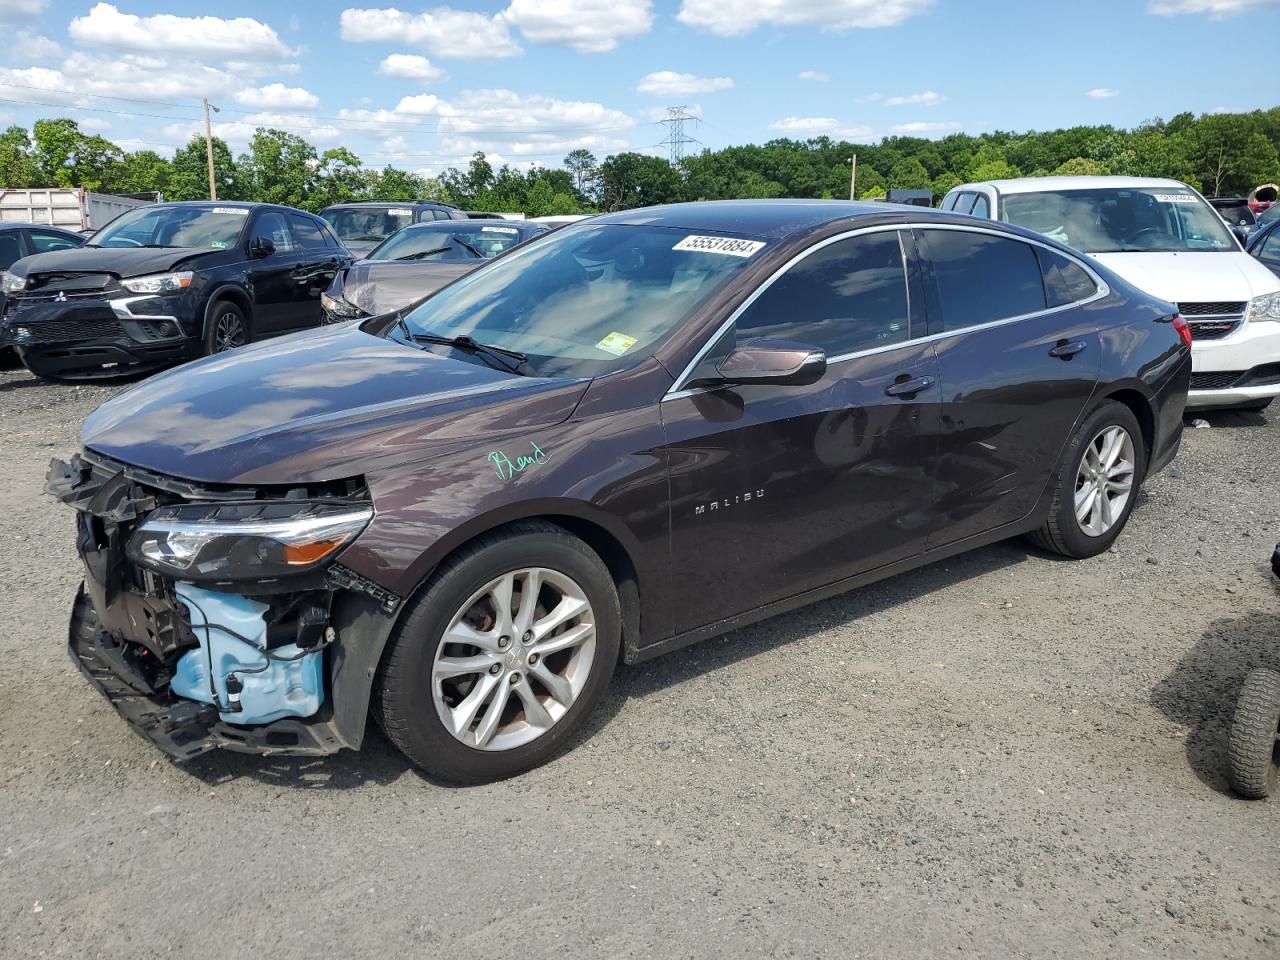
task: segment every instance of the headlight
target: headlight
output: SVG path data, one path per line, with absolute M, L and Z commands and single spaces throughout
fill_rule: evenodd
M 188 271 L 163 274 L 152 275 L 122 280 L 121 285 L 127 290 L 135 293 L 146 294 L 163 294 L 176 292 L 190 286 L 194 274 Z
M 6 293 L 12 293 L 20 291 L 24 289 L 27 282 L 27 278 L 18 276 L 12 273 L 4 272 L 2 281 L 0 281 L 0 287 Z
M 345 318 L 354 318 L 364 315 L 363 311 L 341 298 L 331 296 L 326 293 L 322 293 L 320 298 L 321 306 L 335 316 Z
M 154 510 L 129 540 L 128 553 L 135 562 L 182 580 L 254 580 L 269 579 L 310 571 L 332 557 L 362 531 L 374 514 L 371 505 L 310 501 L 170 506 Z
M 1247 320 L 1252 322 L 1261 321 L 1275 321 L 1280 320 L 1280 292 L 1261 296 L 1254 298 L 1248 303 Z

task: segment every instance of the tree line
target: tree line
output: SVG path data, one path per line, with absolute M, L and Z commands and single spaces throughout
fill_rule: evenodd
M 532 216 L 593 212 L 688 200 L 787 197 L 843 198 L 850 194 L 850 157 L 856 154 L 858 199 L 882 198 L 890 188 L 931 189 L 938 199 L 954 186 L 967 181 L 1074 173 L 1172 177 L 1190 184 L 1209 196 L 1243 195 L 1261 183 L 1280 180 L 1280 107 L 1247 113 L 1179 114 L 1168 120 L 1153 119 L 1129 130 L 1105 125 L 1025 132 L 957 133 L 937 140 L 890 136 L 874 144 L 858 144 L 822 137 L 707 150 L 672 164 L 660 157 L 628 151 L 599 159 L 586 150 L 571 151 L 561 165 L 519 170 L 507 164 L 495 168 L 483 153 L 476 153 L 464 169 L 452 168 L 432 177 L 392 166 L 368 167 L 346 146 L 321 151 L 301 137 L 278 129 L 260 128 L 239 157 L 220 138 L 212 141 L 219 198 L 278 203 L 316 211 L 334 203 L 352 200 L 438 199 L 472 210 L 519 212 Z M 198 135 L 168 159 L 153 150 L 126 151 L 104 137 L 82 131 L 72 118 L 38 119 L 30 130 L 14 124 L 0 134 L 0 188 L 64 186 L 118 193 L 160 192 L 170 201 L 208 198 L 206 143 Z

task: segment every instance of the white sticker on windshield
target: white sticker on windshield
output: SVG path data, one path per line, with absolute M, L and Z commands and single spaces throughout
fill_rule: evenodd
M 211 212 L 218 214 L 227 214 L 241 216 L 247 216 L 249 211 L 247 208 L 214 207 Z
M 1173 203 L 1196 203 L 1197 199 L 1194 195 L 1184 194 L 1155 194 L 1154 197 L 1158 202 Z
M 481 232 L 491 232 L 507 234 L 518 234 L 518 229 L 510 227 L 485 226 L 481 228 Z
M 691 235 L 678 242 L 672 249 L 676 251 L 701 252 L 742 257 L 751 257 L 764 246 L 765 242 L 723 237 Z
M 412 216 L 413 212 L 411 209 L 403 208 L 394 208 L 388 210 L 388 214 L 395 216 Z

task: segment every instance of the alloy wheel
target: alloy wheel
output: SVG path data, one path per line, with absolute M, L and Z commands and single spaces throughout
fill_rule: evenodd
M 490 751 L 509 750 L 537 740 L 563 718 L 586 686 L 596 651 L 596 620 L 586 593 L 572 578 L 548 568 L 523 568 L 495 578 L 473 594 L 454 615 L 437 650 L 432 668 L 431 693 L 439 720 L 456 739 L 473 748 Z
M 1081 461 L 1075 484 L 1074 507 L 1076 518 L 1082 532 L 1091 537 L 1103 536 L 1121 519 L 1133 490 L 1136 461 L 1132 436 L 1123 426 L 1113 425 L 1103 428 L 1090 442 Z
M 228 311 L 220 315 L 216 323 L 215 332 L 215 353 L 225 352 L 245 344 L 247 338 L 244 324 L 241 318 L 235 313 Z

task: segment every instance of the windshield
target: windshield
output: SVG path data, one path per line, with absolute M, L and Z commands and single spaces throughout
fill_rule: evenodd
M 521 230 L 513 226 L 487 225 L 464 221 L 449 221 L 436 224 L 419 226 L 397 233 L 372 251 L 367 260 L 474 260 L 479 257 L 490 258 L 521 242 Z
M 572 227 L 548 235 L 443 288 L 405 318 L 413 333 L 451 337 L 464 336 L 528 356 L 519 372 L 542 376 L 594 376 L 621 366 L 648 351 L 747 264 L 763 242 L 689 236 L 687 231 L 660 227 L 609 224 Z M 723 251 L 732 244 L 738 254 Z
M 1273 205 L 1261 213 L 1256 220 L 1259 225 L 1269 223 L 1280 218 L 1280 205 Z
M 169 247 L 223 249 L 235 246 L 248 219 L 249 209 L 244 207 L 145 206 L 124 214 L 95 234 L 86 246 L 93 247 Z
M 1156 187 L 1127 189 L 1110 188 L 1013 194 L 1003 199 L 1001 219 L 1031 229 L 1087 253 L 1237 251 L 1237 246 L 1223 221 L 1205 201 L 1185 187 Z
M 343 242 L 380 242 L 415 220 L 413 208 L 390 205 L 386 207 L 361 207 L 339 208 L 324 211 L 321 215 L 331 226 Z

